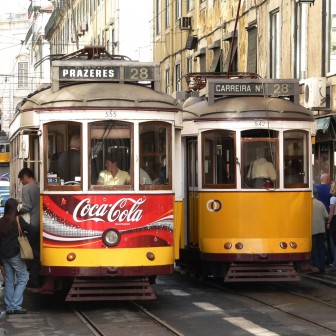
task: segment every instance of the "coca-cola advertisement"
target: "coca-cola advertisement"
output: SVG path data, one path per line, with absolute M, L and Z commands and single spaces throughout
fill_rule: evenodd
M 174 200 L 173 195 L 81 195 L 43 195 L 43 247 L 106 248 L 102 240 L 102 236 L 105 230 L 112 228 L 118 230 L 121 237 L 120 242 L 113 248 L 124 248 L 166 246 L 173 245 L 173 208 Z

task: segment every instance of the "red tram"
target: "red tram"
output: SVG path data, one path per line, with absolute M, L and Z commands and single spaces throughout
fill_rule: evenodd
M 156 275 L 173 273 L 174 255 L 174 207 L 176 195 L 180 195 L 178 170 L 172 174 L 173 168 L 177 160 L 176 155 L 182 120 L 180 108 L 175 99 L 159 92 L 159 68 L 158 64 L 133 62 L 123 57 L 110 55 L 102 48 L 89 47 L 52 62 L 52 81 L 51 86 L 37 90 L 22 101 L 10 126 L 11 160 L 11 194 L 20 198 L 20 186 L 15 178 L 22 167 L 32 168 L 40 185 L 41 221 L 41 274 L 44 280 L 40 293 L 53 293 L 60 289 L 67 294 L 66 300 L 150 299 L 156 297 L 149 284 Z M 109 174 L 107 161 L 112 159 L 127 178 L 122 184 L 111 180 L 101 184 L 101 174 Z M 61 155 L 70 148 L 75 136 L 79 142 L 79 167 L 67 160 L 60 165 Z

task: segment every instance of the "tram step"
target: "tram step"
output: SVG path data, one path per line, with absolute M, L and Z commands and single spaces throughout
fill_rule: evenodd
M 240 263 L 232 263 L 224 280 L 224 282 L 240 282 L 277 281 L 299 281 L 300 278 L 295 269 L 292 263 L 279 264 L 263 263 L 246 264 Z
M 90 301 L 135 300 L 147 300 L 156 299 L 156 296 L 147 277 L 143 277 L 141 278 L 101 278 L 75 278 L 66 298 L 66 301 Z

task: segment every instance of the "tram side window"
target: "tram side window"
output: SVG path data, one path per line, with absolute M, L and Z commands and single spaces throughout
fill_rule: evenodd
M 308 136 L 306 132 L 302 131 L 285 131 L 284 134 L 284 184 L 285 188 L 289 188 L 302 187 L 308 186 L 309 176 L 308 171 Z
M 133 128 L 132 124 L 125 122 L 113 120 L 106 120 L 97 122 L 90 124 L 89 130 L 90 146 L 90 167 L 91 188 L 96 190 L 101 189 L 128 190 L 132 190 L 132 174 L 133 168 L 131 163 L 132 153 L 132 148 Z
M 81 184 L 82 180 L 81 167 L 81 126 L 76 123 L 68 123 L 57 122 L 46 125 L 46 141 L 47 145 L 46 152 L 47 181 L 46 182 L 47 188 L 52 189 L 59 185 L 60 186 L 76 186 L 76 190 Z
M 202 135 L 203 175 L 203 185 L 206 187 L 213 187 L 217 188 L 234 187 L 236 181 L 235 158 L 235 132 L 218 130 L 205 131 Z
M 148 122 L 140 124 L 139 135 L 140 139 L 139 143 L 140 151 L 139 179 L 140 189 L 148 189 L 150 184 L 152 189 L 166 189 L 171 187 L 171 153 L 170 146 L 172 125 L 161 122 Z
M 242 188 L 256 188 L 263 189 L 274 188 L 279 185 L 278 162 L 278 133 L 277 131 L 258 129 L 243 131 L 241 135 L 242 157 L 240 165 L 241 180 Z

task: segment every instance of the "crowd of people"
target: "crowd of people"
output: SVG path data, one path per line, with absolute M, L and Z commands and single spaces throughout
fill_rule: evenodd
M 320 182 L 314 186 L 314 191 L 312 225 L 312 265 L 316 268 L 311 271 L 314 273 L 324 273 L 327 266 L 336 268 L 336 182 L 331 183 L 330 175 L 326 173 L 321 175 Z

